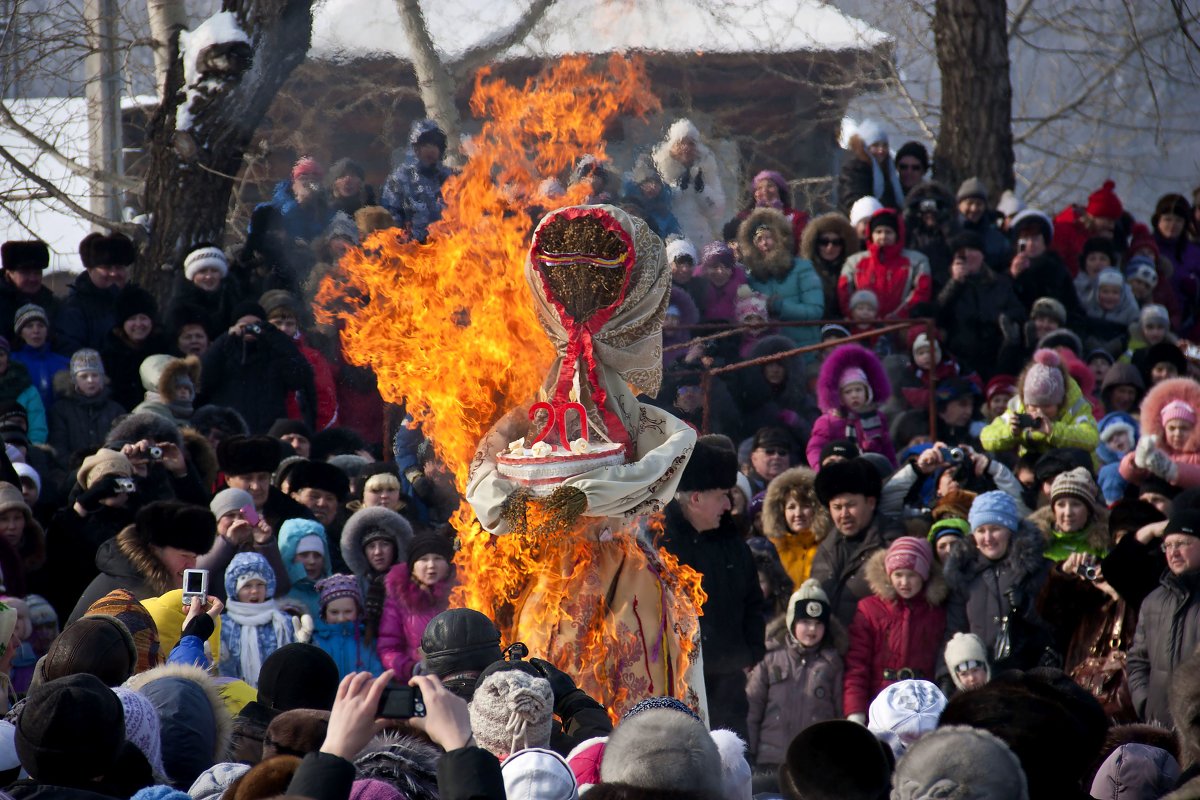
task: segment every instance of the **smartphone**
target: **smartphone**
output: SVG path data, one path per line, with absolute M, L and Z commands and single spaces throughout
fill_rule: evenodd
M 182 598 L 185 605 L 189 605 L 193 598 L 199 597 L 202 602 L 207 600 L 207 594 L 209 573 L 208 569 L 186 569 L 184 573 L 183 588 L 183 594 Z
M 257 526 L 260 521 L 260 517 L 253 504 L 247 504 L 241 508 L 241 512 L 245 520 L 252 525 Z
M 386 687 L 380 701 L 377 717 L 388 719 L 404 719 L 426 716 L 426 710 L 419 689 L 415 687 L 393 683 Z

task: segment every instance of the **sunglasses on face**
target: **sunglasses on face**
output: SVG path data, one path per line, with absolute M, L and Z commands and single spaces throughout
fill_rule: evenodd
M 763 449 L 764 454 L 768 456 L 788 456 L 789 454 L 788 450 L 771 448 L 772 449 L 764 448 Z
M 819 246 L 823 247 L 842 246 L 843 244 L 842 240 L 838 238 L 819 238 L 818 241 Z

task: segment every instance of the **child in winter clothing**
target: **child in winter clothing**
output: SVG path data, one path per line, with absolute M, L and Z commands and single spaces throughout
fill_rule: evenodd
M 854 334 L 869 332 L 877 327 L 871 323 L 879 321 L 879 301 L 874 292 L 868 289 L 861 289 L 854 292 L 850 299 L 850 312 L 848 320 L 848 326 Z M 878 336 L 863 340 L 865 346 L 874 351 L 879 357 L 883 358 L 891 354 L 893 348 L 891 338 Z
M 797 587 L 808 579 L 818 545 L 828 532 L 830 522 L 827 510 L 817 499 L 814 487 L 815 472 L 803 467 L 797 467 L 785 471 L 772 480 L 768 486 L 763 504 L 762 519 L 763 532 L 774 546 L 787 573 Z
M 1189 378 L 1171 378 L 1156 384 L 1146 396 L 1142 404 L 1142 436 L 1134 451 L 1126 454 L 1120 462 L 1120 475 L 1131 483 L 1140 485 L 1150 475 L 1157 476 L 1170 484 L 1184 489 L 1200 486 L 1200 428 L 1197 424 L 1197 408 L 1200 408 L 1200 384 Z
M 1099 440 L 1093 410 L 1076 381 L 1068 375 L 1060 355 L 1053 350 L 1039 349 L 1034 354 L 1032 362 L 1023 372 L 1018 382 L 1020 393 L 1010 401 L 1008 409 L 989 424 L 979 435 L 984 449 L 990 452 L 1000 452 L 1017 449 L 1020 456 L 1039 455 L 1056 448 L 1076 447 L 1093 452 Z M 1028 426 L 1022 417 L 1032 417 L 1033 427 Z
M 751 671 L 747 684 L 748 714 L 748 759 L 760 768 L 772 768 L 784 762 L 792 739 L 811 724 L 842 717 L 843 653 L 845 649 L 845 633 L 838 621 L 832 617 L 829 599 L 816 580 L 809 579 L 790 597 L 786 616 L 767 627 L 767 654 Z
M 368 671 L 375 675 L 382 674 L 383 668 L 373 647 L 364 641 L 363 600 L 356 577 L 349 575 L 337 574 L 319 581 L 316 586 L 320 595 L 321 617 L 315 624 L 312 642 L 331 656 L 338 667 L 340 679 L 353 672 Z
M 62 461 L 68 461 L 73 453 L 83 450 L 92 451 L 103 442 L 114 421 L 128 412 L 113 400 L 107 387 L 102 361 L 98 350 L 82 349 L 73 354 L 70 360 L 70 384 L 59 391 L 60 396 L 49 412 L 50 443 Z
M 378 645 L 379 656 L 384 667 L 395 671 L 396 680 L 406 683 L 420 657 L 419 648 L 425 627 L 434 616 L 448 608 L 449 594 L 453 584 L 453 546 L 447 537 L 434 533 L 424 533 L 413 538 L 409 546 L 407 562 L 394 566 L 386 578 L 387 596 L 380 625 Z
M 1141 309 L 1138 319 L 1128 325 L 1129 342 L 1126 349 L 1119 359 L 1123 362 L 1131 363 L 1135 354 L 1163 341 L 1176 344 L 1178 339 L 1169 329 L 1170 322 L 1169 313 L 1165 306 L 1157 304 L 1149 304 Z
M 845 344 L 835 349 L 821 366 L 818 381 L 818 401 L 823 413 L 815 422 L 807 445 L 806 454 L 809 465 L 815 469 L 819 468 L 821 451 L 830 441 L 846 439 L 854 440 L 862 453 L 881 453 L 894 467 L 895 455 L 886 418 L 877 408 L 890 398 L 891 388 L 882 365 L 874 354 L 859 345 Z
M 0 337 L 0 407 L 14 401 L 25 409 L 28 421 L 27 435 L 30 441 L 36 444 L 43 444 L 47 442 L 48 434 L 46 413 L 38 389 L 33 385 L 29 372 L 23 363 L 11 359 L 11 346 L 7 339 Z
M 42 307 L 34 304 L 26 304 L 17 309 L 14 318 L 14 328 L 17 339 L 17 348 L 12 354 L 12 359 L 26 367 L 46 411 L 50 411 L 55 399 L 54 384 L 55 375 L 69 368 L 69 360 L 64 356 L 51 350 L 49 345 L 50 335 L 48 316 Z
M 283 523 L 278 534 L 278 547 L 292 584 L 291 588 L 284 598 L 284 604 L 316 618 L 320 615 L 320 600 L 316 585 L 317 581 L 331 575 L 331 561 L 324 527 L 316 521 L 297 518 L 292 518 Z
M 856 613 L 850 628 L 850 646 L 846 655 L 843 703 L 847 718 L 865 724 L 870 703 L 879 692 L 897 681 L 911 679 L 931 680 L 937 667 L 945 632 L 947 588 L 939 573 L 934 571 L 933 550 L 925 539 L 906 536 L 895 539 L 886 551 L 880 550 L 867 562 L 867 579 L 874 594 L 859 601 Z
M 964 691 L 981 687 L 991 680 L 991 671 L 986 647 L 978 636 L 971 633 L 957 632 L 951 637 L 946 646 L 944 656 L 947 669 L 955 687 L 960 691 Z
M 276 582 L 274 571 L 264 556 L 255 552 L 243 552 L 234 556 L 225 572 L 224 580 L 227 599 L 221 627 L 221 641 L 219 669 L 222 676 L 244 680 L 250 686 L 255 688 L 263 661 L 273 652 L 294 640 L 294 631 L 291 618 L 277 609 L 274 597 Z
M 704 322 L 733 322 L 735 318 L 735 308 L 738 297 L 738 289 L 747 282 L 745 268 L 737 262 L 736 253 L 724 242 L 716 241 L 708 243 L 703 249 L 694 276 L 704 278 L 707 283 L 699 306 Z
M 850 317 L 851 308 L 850 299 L 857 290 L 868 289 L 874 292 L 879 302 L 878 315 L 881 319 L 908 318 L 916 305 L 930 301 L 932 294 L 932 281 L 929 260 L 921 252 L 904 249 L 904 224 L 895 210 L 884 208 L 874 213 L 869 220 L 870 237 L 866 252 L 857 253 L 846 260 L 838 284 L 839 301 L 844 315 Z
M 1100 420 L 1098 427 L 1100 443 L 1097 448 L 1096 453 L 1099 458 L 1101 465 L 1098 475 L 1097 482 L 1106 503 L 1110 505 L 1122 499 L 1129 484 L 1120 474 L 1120 462 L 1125 455 L 1132 452 L 1138 441 L 1138 422 L 1127 413 L 1117 411 L 1108 414 Z

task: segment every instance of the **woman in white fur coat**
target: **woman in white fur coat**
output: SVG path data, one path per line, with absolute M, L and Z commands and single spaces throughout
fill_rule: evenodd
M 683 235 L 699 249 L 709 242 L 720 239 L 722 226 L 725 221 L 726 201 L 715 157 L 711 149 L 701 142 L 699 130 L 685 117 L 672 124 L 665 140 L 656 147 L 653 153 L 654 162 L 663 180 L 673 189 L 672 209 L 683 231 Z

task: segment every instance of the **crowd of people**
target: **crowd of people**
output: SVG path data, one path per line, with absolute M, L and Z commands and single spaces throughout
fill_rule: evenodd
M 0 300 L 0 611 L 0 777 L 12 797 L 254 800 L 288 794 L 323 800 L 421 798 L 884 798 L 1200 797 L 1200 656 L 1200 353 L 1200 211 L 1180 193 L 1162 196 L 1145 223 L 1123 206 L 1112 181 L 1053 217 L 972 178 L 951 189 L 928 178 L 929 154 L 915 141 L 892 150 L 884 127 L 866 121 L 850 140 L 832 212 L 796 208 L 787 178 L 770 170 L 753 175 L 739 209 L 729 209 L 715 153 L 686 118 L 624 172 L 591 155 L 541 187 L 549 205 L 569 182 L 587 184 L 588 202 L 613 204 L 643 219 L 664 241 L 672 279 L 664 317 L 662 407 L 701 431 L 655 543 L 701 574 L 704 702 L 694 709 L 655 686 L 618 720 L 540 654 L 502 640 L 491 609 L 450 609 L 459 493 L 419 426 L 405 425 L 384 441 L 384 406 L 371 369 L 350 365 L 335 329 L 314 321 L 314 296 L 343 254 L 383 228 L 426 242 L 447 202 L 446 136 L 428 119 L 413 124 L 408 155 L 377 193 L 356 161 L 302 158 L 253 215 L 244 246 L 197 243 L 183 258 L 164 303 L 129 279 L 136 245 L 122 234 L 89 234 L 78 247 L 83 269 L 61 298 L 42 284 L 50 253 L 40 240 L 4 242 Z M 425 716 L 377 719 L 403 684 L 419 688 Z M 204 569 L 208 587 L 185 595 L 185 574 Z

